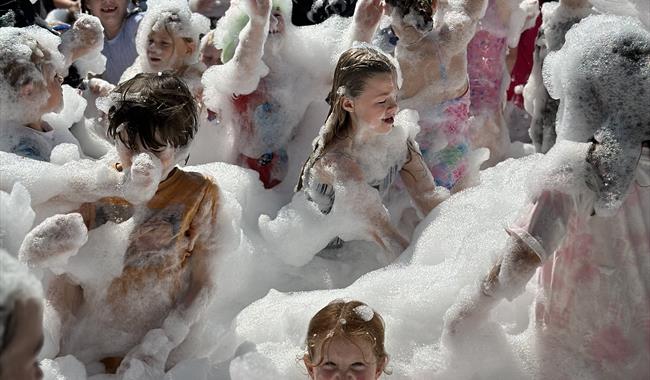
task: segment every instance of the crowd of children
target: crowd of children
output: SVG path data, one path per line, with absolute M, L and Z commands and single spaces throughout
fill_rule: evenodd
M 520 33 L 534 25 L 540 11 L 536 0 L 360 0 L 344 5 L 351 17 L 332 16 L 318 25 L 294 26 L 290 0 L 189 1 L 181 0 L 87 0 L 54 3 L 73 17 L 65 20 L 53 14 L 49 24 L 15 27 L 16 20 L 35 19 L 14 3 L 2 14 L 0 33 L 0 143 L 3 193 L 20 181 L 30 190 L 56 182 L 42 199 L 31 199 L 38 216 L 34 228 L 21 240 L 8 245 L 0 233 L 0 379 L 41 379 L 36 355 L 44 344 L 50 358 L 72 355 L 97 373 L 129 374 L 140 364 L 162 375 L 182 359 L 183 345 L 201 319 L 210 319 L 208 309 L 218 290 L 215 281 L 223 223 L 221 178 L 182 169 L 183 165 L 222 162 L 253 170 L 262 187 L 286 197 L 286 183 L 298 179 L 294 197 L 278 214 L 276 221 L 260 218 L 261 235 L 280 251 L 309 250 L 304 261 L 344 248 L 349 240 L 366 240 L 385 253 L 388 263 L 399 261 L 420 221 L 453 195 L 479 183 L 479 167 L 492 166 L 508 158 L 511 144 L 505 114 L 506 89 Z M 504 253 L 473 293 L 464 296 L 444 322 L 450 337 L 466 333 L 468 321 L 484 319 L 501 298 L 514 299 L 540 267 L 540 297 L 535 310 L 543 356 L 560 357 L 544 340 L 564 340 L 562 347 L 610 376 L 631 378 L 650 373 L 647 361 L 649 334 L 647 327 L 650 316 L 650 229 L 650 121 L 644 100 L 650 92 L 650 19 L 598 14 L 588 0 L 560 0 L 558 4 L 544 4 L 532 75 L 523 93 L 531 116 L 530 136 L 536 150 L 546 155 L 539 173 L 545 184 L 531 189 L 530 202 L 507 231 L 509 236 Z M 311 379 L 376 379 L 390 373 L 383 318 L 364 302 L 334 300 L 315 314 L 307 326 L 303 364 Z M 123 228 L 125 240 L 99 259 L 86 249 L 90 231 L 106 226 Z M 55 114 L 88 104 L 84 123 L 55 123 Z M 69 180 L 31 179 L 20 173 L 20 167 L 55 173 L 73 172 Z M 284 229 L 297 230 L 313 243 L 300 248 L 273 229 L 284 222 Z M 377 46 L 380 24 L 398 37 L 392 53 Z M 104 73 L 84 69 L 99 49 L 106 58 Z M 74 71 L 85 75 L 78 90 L 61 85 Z M 90 158 L 92 138 L 103 145 L 101 159 Z M 57 325 L 43 337 L 43 313 Z M 92 269 L 107 267 L 110 276 L 92 276 Z M 87 342 L 97 328 L 103 332 L 101 341 Z M 557 375 L 542 367 L 542 378 Z M 92 178 L 92 183 L 80 183 L 74 178 Z M 307 228 L 307 213 L 317 228 Z

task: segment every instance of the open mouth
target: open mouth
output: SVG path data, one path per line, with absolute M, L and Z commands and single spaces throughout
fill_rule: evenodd
M 101 12 L 104 13 L 112 13 L 116 11 L 117 9 L 117 7 L 108 7 L 104 8 L 100 8 Z
M 149 57 L 149 59 L 150 63 L 155 64 L 157 64 L 161 62 L 162 61 L 161 58 L 155 57 Z
M 383 122 L 389 124 L 393 124 L 394 122 L 394 117 L 390 117 L 382 119 Z

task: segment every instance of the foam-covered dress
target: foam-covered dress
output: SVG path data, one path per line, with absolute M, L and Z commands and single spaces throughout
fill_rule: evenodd
M 608 378 L 635 379 L 646 378 L 650 370 L 650 148 L 644 147 L 636 171 L 634 181 L 620 209 L 612 217 L 592 216 L 596 195 L 587 188 L 576 192 L 545 189 L 525 210 L 508 232 L 520 236 L 542 259 L 553 255 L 542 267 L 539 278 L 541 291 L 536 303 L 535 316 L 539 334 L 541 357 L 559 365 L 543 366 L 542 371 L 553 378 L 571 378 L 577 374 L 565 373 L 561 364 L 565 358 L 585 364 L 580 370 L 590 378 Z

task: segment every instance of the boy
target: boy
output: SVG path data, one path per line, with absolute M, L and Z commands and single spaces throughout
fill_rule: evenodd
M 108 134 L 115 139 L 120 161 L 113 166 L 118 171 L 132 169 L 142 154 L 157 156 L 162 165 L 161 181 L 153 198 L 142 204 L 131 204 L 121 198 L 105 198 L 95 203 L 82 205 L 79 211 L 87 228 L 93 229 L 109 221 L 120 223 L 129 219 L 132 224 L 124 256 L 117 257 L 119 273 L 107 276 L 106 262 L 96 256 L 80 254 L 71 258 L 68 269 L 83 266 L 84 273 L 90 273 L 89 266 L 98 266 L 91 279 L 75 273 L 57 277 L 51 283 L 47 297 L 62 318 L 60 355 L 72 354 L 87 364 L 101 360 L 107 372 L 114 372 L 128 353 L 128 359 L 138 359 L 161 371 L 165 368 L 168 354 L 184 340 L 212 288 L 210 269 L 214 257 L 215 229 L 219 195 L 217 185 L 201 174 L 183 171 L 174 165 L 187 159 L 186 149 L 192 140 L 197 127 L 196 107 L 192 95 L 182 81 L 172 74 L 140 74 L 118 86 L 111 96 L 112 103 L 108 115 L 109 123 Z M 20 256 L 32 265 L 42 265 L 48 258 L 29 254 L 29 235 Z M 154 354 L 148 352 L 153 343 L 158 351 Z M 128 369 L 129 360 L 125 360 L 122 370 Z M 84 241 L 71 235 L 69 240 Z M 99 337 L 95 331 L 103 331 Z

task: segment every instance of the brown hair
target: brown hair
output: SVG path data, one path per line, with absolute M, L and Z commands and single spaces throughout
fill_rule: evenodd
M 379 51 L 375 48 L 367 46 L 349 49 L 340 56 L 336 66 L 331 89 L 326 99 L 330 107 L 326 121 L 321 129 L 320 134 L 314 145 L 314 150 L 304 164 L 296 188 L 296 192 L 303 188 L 306 175 L 313 166 L 326 152 L 327 146 L 336 138 L 344 138 L 348 136 L 350 125 L 350 115 L 343 107 L 343 97 L 354 98 L 358 96 L 363 92 L 367 80 L 379 74 L 388 73 L 397 77 L 397 70 L 386 54 Z
M 118 85 L 110 97 L 115 99 L 115 104 L 110 107 L 108 115 L 109 120 L 108 135 L 115 139 L 119 138 L 129 149 L 136 150 L 138 136 L 144 148 L 150 151 L 159 151 L 169 145 L 175 148 L 184 147 L 191 142 L 198 127 L 197 109 L 193 96 L 182 80 L 172 73 L 140 73 L 133 78 Z M 122 132 L 123 129 L 126 133 L 126 138 Z
M 347 339 L 356 345 L 355 339 L 364 339 L 369 342 L 378 365 L 384 363 L 388 357 L 384 347 L 384 341 L 385 329 L 382 317 L 375 311 L 369 308 L 365 303 L 358 301 L 349 301 L 335 300 L 317 312 L 310 321 L 306 337 L 307 351 L 303 359 L 306 365 L 310 367 L 318 367 L 324 359 L 323 352 L 325 348 L 334 338 L 339 337 Z M 372 311 L 372 316 L 366 314 L 366 311 Z M 367 310 L 361 310 L 356 308 L 367 308 Z

